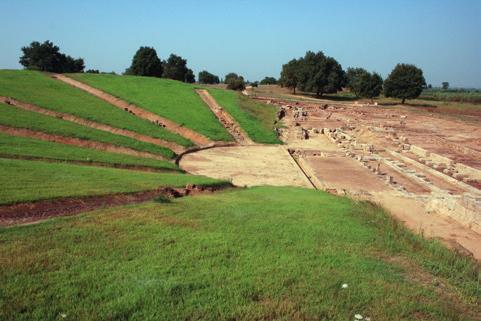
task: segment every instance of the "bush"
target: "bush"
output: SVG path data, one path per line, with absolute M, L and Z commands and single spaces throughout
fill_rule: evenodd
M 236 90 L 240 90 L 240 91 L 245 89 L 245 83 L 242 77 L 238 77 L 240 78 L 231 78 L 227 83 L 227 89 Z
M 260 81 L 260 84 L 263 85 L 273 85 L 277 84 L 277 82 L 276 78 L 272 77 L 266 77 Z
M 219 84 L 220 80 L 219 81 L 219 77 L 204 70 L 204 71 L 199 72 L 198 79 L 199 79 L 199 83 L 206 84 Z

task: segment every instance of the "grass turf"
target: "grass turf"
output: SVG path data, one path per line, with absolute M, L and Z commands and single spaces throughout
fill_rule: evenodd
M 256 102 L 236 92 L 227 90 L 208 88 L 210 93 L 218 103 L 221 106 L 234 118 L 247 133 L 250 138 L 257 143 L 277 144 L 281 142 L 277 137 L 274 131 L 274 122 L 276 119 L 276 108 L 268 105 Z
M 212 185 L 221 183 L 221 181 L 199 176 L 175 173 L 155 173 L 118 169 L 36 161 L 0 159 L 0 177 L 2 177 L 2 187 L 0 191 L 0 204 L 5 204 L 54 198 L 93 195 L 151 190 L 163 186 L 183 187 L 187 184 Z
M 220 123 L 208 107 L 195 92 L 195 87 L 192 85 L 173 80 L 150 77 L 87 74 L 83 74 L 74 74 L 68 75 L 73 78 L 105 91 L 124 100 L 131 102 L 145 109 L 171 120 L 206 136 L 213 140 L 222 141 L 230 141 L 233 139 Z
M 480 314 L 479 269 L 468 259 L 454 254 L 432 241 L 427 241 L 408 232 L 374 206 L 307 189 L 261 187 L 179 199 L 166 204 L 152 202 L 97 211 L 69 218 L 57 218 L 42 224 L 0 230 L 0 281 L 2 285 L 0 320 L 60 320 L 64 314 L 67 320 L 354 320 L 355 313 L 376 320 L 471 320 Z
M 35 104 L 44 108 L 75 115 L 82 118 L 106 124 L 118 128 L 127 129 L 148 136 L 160 138 L 186 146 L 192 146 L 192 143 L 186 139 L 149 122 L 136 117 L 93 96 L 60 81 L 52 79 L 46 74 L 36 71 L 0 70 L 0 95 L 12 97 L 25 102 Z
M 0 155 L 30 157 L 37 157 L 61 161 L 71 161 L 94 162 L 98 162 L 115 165 L 119 164 L 124 165 L 129 165 L 146 166 L 158 169 L 172 169 L 176 170 L 179 168 L 174 163 L 167 161 L 163 161 L 107 152 L 50 142 L 24 137 L 11 136 L 0 132 Z
M 44 115 L 0 103 L 0 124 L 7 126 L 19 128 L 24 128 L 36 131 L 40 131 L 51 134 L 64 136 L 107 143 L 130 148 L 139 151 L 143 151 L 161 155 L 167 158 L 172 158 L 176 155 L 170 149 L 149 143 L 138 141 L 132 138 L 111 133 L 87 127 L 54 117 Z

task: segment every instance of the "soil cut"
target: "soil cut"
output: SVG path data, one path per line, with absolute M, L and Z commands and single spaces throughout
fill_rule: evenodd
M 246 133 L 232 116 L 221 107 L 210 94 L 207 90 L 203 89 L 197 89 L 196 92 L 201 98 L 209 107 L 219 121 L 234 138 L 236 142 L 242 145 L 252 145 L 253 142 Z
M 54 74 L 52 77 L 84 91 L 105 101 L 114 106 L 131 113 L 138 117 L 152 122 L 190 140 L 196 144 L 202 146 L 214 143 L 210 139 L 190 129 L 184 127 L 170 120 L 153 113 L 105 92 L 99 89 L 90 86 L 86 84 L 61 74 Z
M 48 218 L 62 216 L 68 216 L 104 207 L 111 207 L 121 205 L 140 203 L 158 198 L 167 203 L 169 199 L 206 193 L 212 193 L 224 189 L 233 187 L 230 183 L 216 186 L 204 186 L 188 185 L 183 188 L 177 188 L 165 187 L 154 190 L 145 191 L 130 193 L 123 193 L 106 195 L 79 197 L 74 197 L 44 200 L 32 202 L 0 206 L 0 226 L 7 226 L 37 222 Z

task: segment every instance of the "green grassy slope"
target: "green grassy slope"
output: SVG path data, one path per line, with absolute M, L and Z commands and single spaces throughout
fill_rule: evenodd
M 171 150 L 160 146 L 136 140 L 132 138 L 90 128 L 67 121 L 25 110 L 4 104 L 0 103 L 0 124 L 2 125 L 20 128 L 24 128 L 36 131 L 41 131 L 52 134 L 102 142 L 131 148 L 140 151 L 144 151 L 154 153 L 165 156 L 167 158 L 171 158 L 175 155 Z
M 0 281 L 2 285 L 0 320 L 60 320 L 63 313 L 70 320 L 353 320 L 355 313 L 376 320 L 470 320 L 478 313 L 481 296 L 476 268 L 468 259 L 458 257 L 432 241 L 425 241 L 393 223 L 379 209 L 316 191 L 303 189 L 262 187 L 179 199 L 169 204 L 148 203 L 96 211 L 74 217 L 54 219 L 42 224 L 0 230 Z
M 71 77 L 107 92 L 122 99 L 138 105 L 138 106 L 171 120 L 206 136 L 213 140 L 224 141 L 229 141 L 233 139 L 219 122 L 207 106 L 196 93 L 192 85 L 172 80 L 149 77 L 126 76 L 87 74 L 70 74 Z
M 276 108 L 268 105 L 256 102 L 236 92 L 226 90 L 209 88 L 208 90 L 217 102 L 221 106 L 239 123 L 253 141 L 260 143 L 276 144 L 280 142 L 274 131 L 274 122 L 276 119 Z
M 184 138 L 168 131 L 147 121 L 143 120 L 128 113 L 78 89 L 72 87 L 60 81 L 51 78 L 47 75 L 36 71 L 0 70 L 0 95 L 12 97 L 25 102 L 35 104 L 44 108 L 75 115 L 83 118 L 110 125 L 119 128 L 126 129 L 146 135 L 172 141 L 185 146 L 192 146 L 191 142 Z
M 153 189 L 162 186 L 176 186 L 181 187 L 187 184 L 217 184 L 218 180 L 192 175 L 172 173 L 157 173 L 97 167 L 35 161 L 0 159 L 0 177 L 2 177 L 2 187 L 0 191 L 0 204 L 5 204 L 19 202 L 62 197 L 75 196 L 96 195 L 125 192 L 130 192 Z
M 32 157 L 38 157 L 62 161 L 72 161 L 99 162 L 111 164 L 135 165 L 144 166 L 160 169 L 178 169 L 178 166 L 171 162 L 138 157 L 95 150 L 57 143 L 44 141 L 30 138 L 11 136 L 0 132 L 0 155 Z

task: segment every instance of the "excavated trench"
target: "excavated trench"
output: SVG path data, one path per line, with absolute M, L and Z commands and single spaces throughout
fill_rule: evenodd
M 78 197 L 72 197 L 55 199 L 41 200 L 34 202 L 23 203 L 7 205 L 0 205 L 0 226 L 8 226 L 38 222 L 52 217 L 69 216 L 84 212 L 102 208 L 146 202 L 160 197 L 164 201 L 176 198 L 211 193 L 233 187 L 230 183 L 214 186 L 204 186 L 188 185 L 184 188 L 178 188 L 164 187 L 153 190 L 130 193 L 121 193 L 105 195 Z

